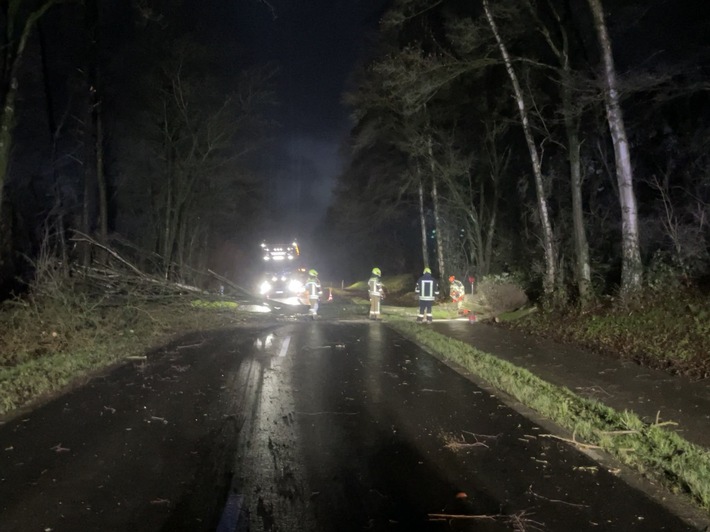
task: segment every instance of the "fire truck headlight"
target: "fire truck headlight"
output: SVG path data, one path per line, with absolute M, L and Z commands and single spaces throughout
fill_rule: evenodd
M 259 287 L 259 291 L 260 295 L 264 295 L 268 293 L 270 291 L 272 287 L 270 283 L 267 281 L 263 281 Z
M 288 287 L 289 291 L 293 293 L 298 293 L 303 291 L 304 290 L 304 286 L 302 282 L 296 279 L 293 279 L 289 282 Z

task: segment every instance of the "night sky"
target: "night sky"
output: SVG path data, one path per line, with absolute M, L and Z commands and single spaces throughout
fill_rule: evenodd
M 277 70 L 276 85 L 278 104 L 272 116 L 277 125 L 269 158 L 256 162 L 269 178 L 269 203 L 273 211 L 274 232 L 278 233 L 298 227 L 299 237 L 305 237 L 321 219 L 329 202 L 335 178 L 342 168 L 342 153 L 351 125 L 342 97 L 348 86 L 349 77 L 358 63 L 365 60 L 368 49 L 388 0 L 271 0 L 267 3 L 259 0 L 244 0 L 232 2 L 221 0 L 201 0 L 193 7 L 201 13 L 195 18 L 198 32 L 211 40 L 220 39 L 238 48 L 232 50 L 234 61 L 274 65 Z

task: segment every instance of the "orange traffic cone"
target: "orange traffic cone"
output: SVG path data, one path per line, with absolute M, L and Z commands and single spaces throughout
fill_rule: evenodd
M 329 302 L 333 300 L 332 289 L 329 288 L 329 293 L 328 300 Z

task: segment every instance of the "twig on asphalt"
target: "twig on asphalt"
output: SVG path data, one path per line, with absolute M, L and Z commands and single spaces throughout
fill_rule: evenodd
M 455 514 L 439 513 L 429 513 L 427 517 L 431 520 L 437 520 L 460 519 L 468 519 L 495 520 L 504 517 L 508 517 L 501 515 L 487 515 L 485 514 L 475 515 Z
M 573 507 L 581 508 L 585 508 L 589 507 L 589 505 L 578 503 L 573 503 L 558 499 L 554 499 L 546 497 L 536 493 L 532 489 L 532 485 L 530 485 L 526 493 L 538 499 L 541 499 L 549 502 L 562 504 Z
M 463 442 L 450 442 L 452 443 L 447 443 L 444 447 L 448 449 L 457 450 L 473 447 L 482 447 L 489 448 L 489 446 L 482 442 L 469 443 Z
M 476 440 L 475 442 L 467 442 L 465 436 L 457 437 L 443 432 L 441 436 L 445 443 L 445 448 L 455 450 L 459 450 L 474 447 L 481 447 L 490 448 L 487 444 L 477 440 L 480 436 L 467 431 L 462 431 L 462 433 L 466 433 L 473 436 Z M 495 438 L 498 436 L 481 435 L 482 438 Z
M 182 349 L 188 349 L 194 347 L 198 347 L 204 345 L 205 342 L 203 341 L 201 342 L 193 344 L 184 345 L 180 345 L 175 348 L 179 350 Z
M 480 514 L 474 515 L 439 513 L 431 513 L 427 514 L 429 522 L 459 520 L 501 521 L 510 524 L 515 532 L 524 532 L 529 529 L 538 530 L 543 530 L 543 524 L 528 518 L 525 510 L 512 515 L 498 514 Z
M 527 517 L 528 512 L 524 510 L 515 514 L 511 515 L 508 521 L 514 531 L 515 532 L 524 532 L 529 529 L 538 530 L 544 530 L 545 528 L 543 523 L 535 521 Z
M 469 431 L 462 430 L 461 432 L 464 434 L 468 434 L 474 437 L 474 438 L 491 439 L 497 439 L 500 435 L 501 434 L 491 435 L 473 433 Z
M 574 433 L 572 439 L 570 439 L 551 434 L 541 434 L 540 437 L 551 438 L 555 439 L 586 449 L 602 449 L 602 447 L 598 445 L 588 444 L 583 443 L 576 441 Z
M 357 415 L 360 413 L 356 412 L 336 412 L 332 411 L 314 412 L 300 412 L 296 411 L 295 414 L 302 415 L 314 416 L 317 415 Z

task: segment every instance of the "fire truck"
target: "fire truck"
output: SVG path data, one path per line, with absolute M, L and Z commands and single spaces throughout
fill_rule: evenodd
M 266 298 L 292 304 L 302 304 L 302 298 L 307 277 L 306 270 L 302 262 L 299 246 L 295 240 L 288 244 L 279 243 L 273 244 L 262 242 L 261 247 L 263 268 L 258 287 L 259 294 Z

